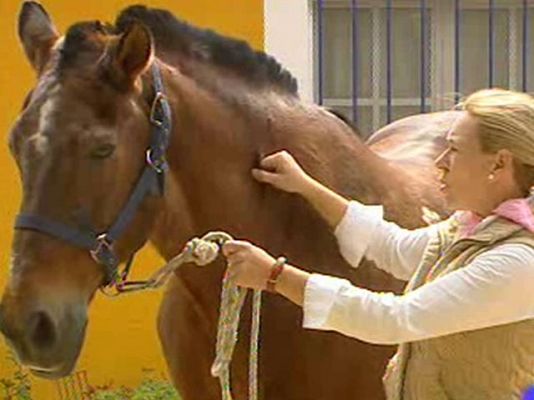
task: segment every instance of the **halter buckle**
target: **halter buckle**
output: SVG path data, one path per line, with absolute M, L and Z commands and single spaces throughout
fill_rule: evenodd
M 156 113 L 158 106 L 163 102 L 161 101 L 166 100 L 166 98 L 165 94 L 161 92 L 157 92 L 155 97 L 152 103 L 150 114 L 150 122 L 156 126 L 160 127 L 163 126 L 163 120 L 158 120 L 156 117 Z
M 111 241 L 107 238 L 107 234 L 103 233 L 96 238 L 97 245 L 94 249 L 90 250 L 90 254 L 95 261 L 100 264 L 108 265 L 109 261 L 114 261 L 114 255 L 112 249 L 112 245 Z

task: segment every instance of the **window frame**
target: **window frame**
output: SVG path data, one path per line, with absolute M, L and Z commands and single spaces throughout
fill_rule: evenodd
M 317 33 L 317 0 L 265 0 L 265 50 L 276 57 L 293 72 L 299 81 L 301 97 L 308 101 L 317 101 L 319 83 Z M 434 27 L 431 30 L 431 63 L 430 96 L 425 100 L 431 111 L 449 109 L 454 105 L 455 59 L 454 26 L 454 0 L 426 0 Z M 522 12 L 522 2 L 518 0 L 500 0 L 495 8 L 510 10 L 509 17 L 508 47 L 521 40 L 520 24 L 515 23 Z M 380 97 L 379 86 L 373 88 L 372 98 L 358 97 L 358 106 L 372 106 L 372 130 L 376 131 L 380 126 L 380 110 L 387 102 L 386 97 Z M 509 63 L 509 88 L 521 91 L 521 78 L 518 66 L 521 62 L 521 53 L 511 52 Z M 357 0 L 358 8 L 371 9 L 375 20 L 379 18 L 378 14 L 385 6 L 385 0 Z M 461 0 L 461 10 L 488 9 L 488 0 Z M 352 98 L 325 98 L 322 103 L 326 106 L 335 106 L 352 107 Z M 421 96 L 410 98 L 392 98 L 392 106 L 419 106 Z M 349 13 L 351 0 L 323 0 L 324 8 L 346 8 Z M 420 0 L 394 0 L 393 8 L 420 8 Z M 282 14 L 291 15 L 292 21 L 304 21 L 300 24 L 284 25 Z M 291 43 L 291 36 L 299 38 L 306 37 L 305 46 Z M 285 35 L 279 35 L 278 42 L 274 37 L 273 32 L 285 32 Z M 379 65 L 378 60 L 374 60 L 372 65 Z M 375 52 L 375 56 L 380 57 L 380 52 Z M 530 11 L 533 6 L 528 4 Z M 373 73 L 380 74 L 379 70 Z M 380 81 L 375 78 L 374 82 Z

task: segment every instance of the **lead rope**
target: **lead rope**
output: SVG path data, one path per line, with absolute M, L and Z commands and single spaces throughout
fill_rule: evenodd
M 232 276 L 225 274 L 222 287 L 216 346 L 216 356 L 211 368 L 212 376 L 219 378 L 223 400 L 232 400 L 230 377 L 230 364 L 238 337 L 238 329 L 241 312 L 248 290 L 237 286 Z M 159 288 L 165 284 L 170 276 L 184 263 L 194 263 L 199 266 L 204 266 L 213 262 L 217 257 L 224 243 L 233 239 L 230 235 L 224 232 L 211 232 L 200 238 L 194 238 L 187 243 L 182 252 L 157 271 L 146 282 L 118 282 L 116 295 L 103 290 L 104 294 L 111 296 L 116 296 L 123 293 Z M 249 400 L 257 400 L 258 396 L 257 374 L 258 370 L 258 345 L 260 325 L 261 295 L 261 290 L 253 290 L 253 297 L 249 362 Z

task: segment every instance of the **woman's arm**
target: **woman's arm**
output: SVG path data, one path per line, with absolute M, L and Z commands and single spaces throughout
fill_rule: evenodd
M 396 344 L 425 339 L 515 322 L 534 317 L 534 298 L 531 294 L 534 283 L 534 248 L 521 244 L 504 244 L 480 255 L 469 264 L 459 269 L 404 295 L 374 292 L 353 285 L 347 280 L 316 274 L 311 275 L 292 266 L 287 266 L 280 275 L 276 287 L 278 292 L 297 304 L 303 306 L 304 314 L 303 324 L 305 328 L 336 331 L 374 344 Z M 263 250 L 247 242 L 235 241 L 224 245 L 223 250 L 229 261 L 229 274 L 239 286 L 264 290 L 273 264 L 275 260 Z
M 350 202 L 342 196 L 336 193 L 320 183 L 310 178 L 310 182 L 303 187 L 301 195 L 305 198 L 322 217 L 333 230 L 337 227 L 346 213 Z
M 260 162 L 261 169 L 254 169 L 252 173 L 255 178 L 261 182 L 267 183 L 279 189 L 287 192 L 300 194 L 313 206 L 333 230 L 337 239 L 341 254 L 353 267 L 357 267 L 364 256 L 374 261 L 378 267 L 400 279 L 406 280 L 410 278 L 418 264 L 427 242 L 437 232 L 435 227 L 413 231 L 409 231 L 401 228 L 395 224 L 383 221 L 383 210 L 381 206 L 366 206 L 354 201 L 349 201 L 307 175 L 292 156 L 286 150 L 266 157 Z
M 304 296 L 304 327 L 323 330 L 333 330 L 371 343 L 382 344 L 396 344 L 425 339 L 515 322 L 534 317 L 534 299 L 531 294 L 534 283 L 534 249 L 521 244 L 504 244 L 478 256 L 472 263 L 401 296 L 390 293 L 376 293 L 353 285 L 345 280 L 314 274 L 308 279 Z

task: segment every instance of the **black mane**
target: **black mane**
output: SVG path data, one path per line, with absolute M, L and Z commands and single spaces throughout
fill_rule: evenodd
M 124 9 L 119 15 L 115 23 L 116 29 L 120 32 L 124 31 L 134 20 L 140 21 L 150 29 L 156 42 L 156 51 L 167 50 L 177 51 L 188 56 L 234 71 L 251 84 L 259 86 L 265 86 L 270 85 L 296 96 L 298 89 L 296 79 L 272 57 L 262 52 L 253 50 L 246 42 L 223 36 L 212 31 L 194 27 L 178 19 L 168 11 L 159 9 L 151 9 L 141 5 L 135 5 Z

